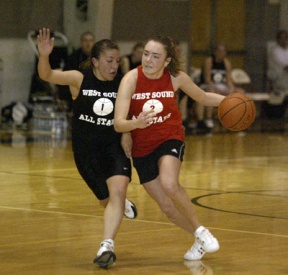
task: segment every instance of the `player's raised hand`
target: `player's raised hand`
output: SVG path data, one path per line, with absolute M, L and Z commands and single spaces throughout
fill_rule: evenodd
M 43 56 L 47 56 L 50 55 L 53 49 L 55 41 L 54 37 L 53 36 L 50 40 L 50 30 L 45 28 L 43 28 L 39 30 L 39 34 L 37 36 L 37 42 L 39 54 Z

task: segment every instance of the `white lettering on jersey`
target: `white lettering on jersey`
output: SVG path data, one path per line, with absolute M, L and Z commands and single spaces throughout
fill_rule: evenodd
M 83 90 L 83 95 L 86 96 L 97 96 L 101 97 L 102 96 L 108 98 L 115 98 L 117 97 L 117 93 L 115 92 L 103 92 L 103 96 L 102 93 L 102 92 L 95 90 L 89 90 L 83 89 L 82 92 Z
M 160 92 L 153 92 L 151 98 L 165 98 L 170 97 L 168 98 L 172 97 L 173 98 L 175 94 L 174 93 L 173 91 L 162 91 Z
M 161 102 L 161 98 L 172 98 L 176 97 L 174 91 L 157 91 L 153 92 L 135 93 L 132 97 L 133 100 L 143 100 L 147 99 L 147 101 L 143 104 L 142 111 L 147 111 L 154 110 L 155 114 L 160 114 L 164 109 L 165 108 Z M 162 116 L 157 116 L 153 117 L 153 119 L 152 124 L 161 123 L 162 123 L 171 117 L 171 113 L 166 114 L 168 115 Z M 134 116 L 133 115 L 132 120 L 136 120 L 137 118 L 138 117 Z
M 83 89 L 82 92 L 83 90 L 83 95 L 88 96 L 101 96 L 101 92 L 100 92 L 96 90 L 89 90 Z
M 91 116 L 81 114 L 79 117 L 79 121 L 80 120 L 86 121 L 91 123 L 95 123 L 95 121 L 93 117 Z
M 114 119 L 110 120 L 111 119 L 102 118 L 98 118 L 97 121 L 97 125 L 102 125 L 109 126 L 114 125 Z
M 132 96 L 132 99 L 137 100 L 149 99 L 158 98 L 170 98 L 175 96 L 175 93 L 172 91 L 157 91 L 155 92 L 149 92 L 141 93 L 137 93 Z
M 150 94 L 152 93 L 148 92 L 146 93 L 137 93 L 132 96 L 132 99 L 137 100 L 150 99 Z
M 104 98 L 105 97 L 107 97 L 112 98 L 110 97 L 115 98 L 117 97 L 117 93 L 115 92 L 106 92 L 108 93 L 103 93 Z

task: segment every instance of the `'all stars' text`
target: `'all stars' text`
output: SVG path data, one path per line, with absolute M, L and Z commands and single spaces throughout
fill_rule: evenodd
M 114 119 L 111 120 L 106 118 L 97 118 L 97 125 L 101 125 L 110 126 L 114 125 Z M 91 123 L 95 124 L 96 122 L 92 116 L 85 115 L 81 114 L 79 118 L 81 120 Z

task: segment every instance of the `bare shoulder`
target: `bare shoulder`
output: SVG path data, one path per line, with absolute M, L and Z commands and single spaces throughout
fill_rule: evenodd
M 131 83 L 135 82 L 136 83 L 138 76 L 138 72 L 137 68 L 130 70 L 129 72 L 125 74 L 122 80 L 123 83 Z
M 124 75 L 120 84 L 119 91 L 118 89 L 118 94 L 121 93 L 126 93 L 130 95 L 133 95 L 135 91 L 136 87 L 137 80 L 138 76 L 138 71 L 136 67 L 135 69 L 133 69 Z
M 171 74 L 171 78 L 173 86 L 175 91 L 177 90 L 184 84 L 191 81 L 191 78 L 184 72 L 182 71 L 181 70 L 177 76 L 172 76 Z

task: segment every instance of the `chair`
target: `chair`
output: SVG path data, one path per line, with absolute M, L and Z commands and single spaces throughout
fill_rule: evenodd
M 234 68 L 236 69 L 232 69 L 231 74 L 232 79 L 233 83 L 237 86 L 241 86 L 246 92 L 250 92 L 253 90 L 250 77 L 249 76 L 244 70 L 239 68 Z

